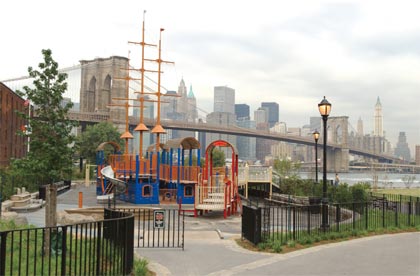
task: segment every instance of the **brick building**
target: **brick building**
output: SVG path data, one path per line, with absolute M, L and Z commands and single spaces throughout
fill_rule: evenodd
M 19 96 L 7 86 L 0 82 L 0 167 L 9 166 L 11 158 L 20 158 L 26 156 L 26 138 L 17 134 L 17 132 L 26 123 L 22 118 L 18 116 L 17 111 L 23 112 L 27 109 L 24 105 L 25 100 Z

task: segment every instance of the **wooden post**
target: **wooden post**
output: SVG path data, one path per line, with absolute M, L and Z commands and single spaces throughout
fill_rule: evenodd
M 85 185 L 87 187 L 89 187 L 90 177 L 90 167 L 88 162 L 86 162 L 86 166 Z
M 57 189 L 55 185 L 50 184 L 46 189 L 46 196 L 45 219 L 45 226 L 48 227 L 55 227 L 57 224 L 56 209 L 57 211 Z M 44 254 L 48 255 L 50 252 L 51 230 L 51 228 L 47 228 L 45 232 L 44 241 Z
M 83 206 L 83 192 L 79 192 L 78 203 L 78 208 L 82 208 Z

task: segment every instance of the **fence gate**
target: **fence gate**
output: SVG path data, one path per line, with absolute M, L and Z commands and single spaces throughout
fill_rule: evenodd
M 134 226 L 134 248 L 180 248 L 184 249 L 184 227 L 185 223 L 184 216 L 185 215 L 183 210 L 173 209 L 159 209 L 137 208 L 117 208 L 120 211 L 133 213 L 135 219 Z

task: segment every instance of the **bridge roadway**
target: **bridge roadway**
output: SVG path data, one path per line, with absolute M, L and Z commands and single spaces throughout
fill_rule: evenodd
M 232 125 L 228 127 L 212 124 L 202 122 L 198 123 L 177 121 L 173 120 L 161 120 L 161 124 L 164 128 L 190 131 L 194 131 L 242 136 L 268 139 L 272 140 L 305 145 L 314 147 L 315 145 L 314 140 L 311 138 L 287 135 L 275 133 L 263 132 L 251 129 L 243 128 Z M 97 123 L 110 120 L 109 113 L 69 112 L 69 118 L 80 122 L 93 123 Z M 387 162 L 400 162 L 402 161 L 390 155 L 380 154 L 356 148 L 349 147 L 349 153 L 352 154 L 380 160 Z M 145 118 L 144 122 L 150 129 L 154 127 L 157 122 L 153 119 Z M 139 123 L 139 119 L 133 116 L 129 116 L 129 125 L 135 127 Z M 333 150 L 336 149 L 343 149 L 343 145 L 329 143 L 326 147 Z M 118 124 L 125 124 L 125 121 L 113 120 L 111 121 Z M 322 143 L 318 143 L 318 147 L 322 147 Z

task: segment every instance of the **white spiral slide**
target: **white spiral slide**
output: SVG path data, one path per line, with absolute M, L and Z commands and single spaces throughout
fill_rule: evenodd
M 115 185 L 115 191 L 116 195 L 123 193 L 126 191 L 127 185 L 125 181 L 115 178 L 114 173 L 114 172 L 111 166 L 105 166 L 101 171 L 102 176 L 111 182 L 114 187 Z

